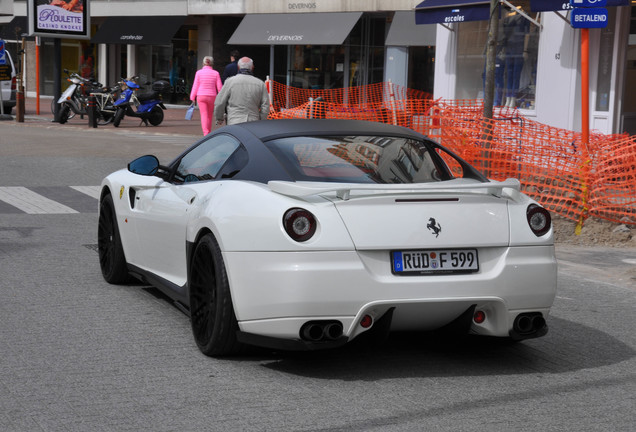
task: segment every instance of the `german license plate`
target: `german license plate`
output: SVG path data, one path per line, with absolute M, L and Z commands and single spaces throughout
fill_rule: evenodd
M 445 249 L 443 250 L 429 250 L 395 251 L 391 252 L 392 264 L 392 273 L 399 275 L 418 275 L 469 272 L 477 272 L 479 268 L 477 249 Z

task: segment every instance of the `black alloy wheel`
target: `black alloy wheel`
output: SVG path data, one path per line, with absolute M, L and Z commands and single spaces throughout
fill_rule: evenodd
M 194 339 L 202 353 L 208 356 L 224 356 L 240 353 L 244 347 L 237 339 L 238 323 L 235 315 L 227 276 L 221 252 L 217 242 L 212 234 L 207 234 L 201 238 L 195 248 L 190 266 L 189 283 L 191 322 Z
M 122 245 L 112 198 L 110 193 L 102 198 L 99 210 L 98 229 L 98 252 L 101 271 L 106 282 L 113 284 L 123 284 L 130 281 L 131 277 L 128 272 L 127 265 Z

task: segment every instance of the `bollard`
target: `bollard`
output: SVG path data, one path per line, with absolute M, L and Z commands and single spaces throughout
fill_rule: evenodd
M 89 125 L 89 127 L 96 128 L 97 128 L 97 117 L 96 108 L 97 104 L 96 101 L 96 97 L 92 95 L 90 95 L 87 100 L 87 110 Z
M 24 122 L 25 106 L 24 92 L 24 88 L 22 87 L 16 94 L 16 122 Z

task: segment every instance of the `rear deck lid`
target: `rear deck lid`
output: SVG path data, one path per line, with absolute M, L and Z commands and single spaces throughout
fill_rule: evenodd
M 459 179 L 446 182 L 400 185 L 343 184 L 284 182 L 269 182 L 270 188 L 276 192 L 299 197 L 314 194 L 319 194 L 334 203 L 357 249 L 380 249 L 457 248 L 491 246 L 504 246 L 509 244 L 508 198 L 519 192 L 519 182 L 515 180 L 483 183 Z

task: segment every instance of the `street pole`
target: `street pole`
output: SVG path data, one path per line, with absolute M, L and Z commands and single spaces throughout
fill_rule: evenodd
M 486 60 L 484 90 L 484 100 L 482 133 L 483 153 L 483 169 L 486 175 L 489 176 L 490 144 L 493 133 L 492 128 L 495 82 L 495 73 L 497 45 L 499 22 L 499 0 L 490 0 L 490 13 L 488 37 L 486 51 Z
M 490 7 L 490 12 L 489 27 L 486 54 L 485 82 L 484 95 L 484 118 L 489 119 L 493 119 L 494 92 L 495 88 L 495 72 L 497 45 L 499 22 L 499 0 L 491 0 Z
M 589 143 L 589 132 L 590 134 L 589 125 L 589 28 L 581 28 L 581 76 L 582 98 L 582 141 L 587 150 Z

